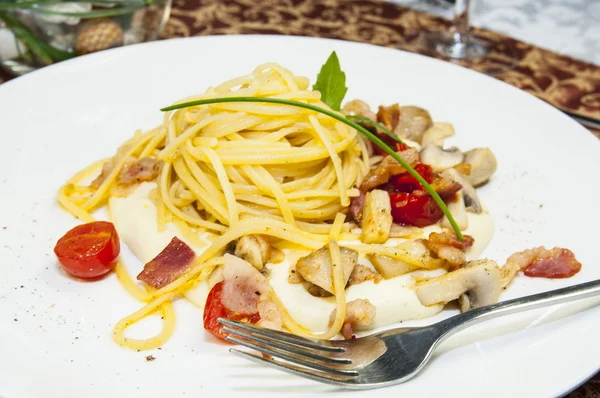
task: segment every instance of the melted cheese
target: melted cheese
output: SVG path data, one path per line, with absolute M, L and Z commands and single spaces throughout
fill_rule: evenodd
M 156 187 L 156 183 L 143 183 L 130 196 L 121 198 L 112 197 L 109 202 L 109 209 L 112 220 L 121 238 L 142 263 L 136 267 L 129 267 L 131 272 L 137 275 L 141 271 L 143 266 L 161 252 L 175 235 L 184 241 L 198 254 L 202 253 L 210 243 L 207 235 L 200 235 L 200 240 L 207 244 L 202 248 L 185 240 L 175 225 L 169 223 L 164 231 L 159 231 L 157 221 L 155 204 L 149 199 L 150 192 Z M 446 272 L 442 269 L 430 271 L 418 271 L 376 283 L 369 281 L 348 287 L 346 293 L 348 302 L 358 298 L 367 298 L 376 308 L 376 316 L 371 328 L 376 328 L 407 320 L 422 319 L 435 315 L 442 310 L 443 305 L 423 306 L 412 289 L 417 278 L 438 276 Z M 289 268 L 302 256 L 309 252 L 285 249 L 286 260 L 277 264 L 266 264 L 271 272 L 269 282 L 294 319 L 305 327 L 317 332 L 326 330 L 330 315 L 335 307 L 334 298 L 321 298 L 310 295 L 302 284 L 288 284 Z M 469 260 L 478 258 L 491 239 L 493 232 L 492 219 L 488 212 L 479 215 L 468 213 L 468 228 L 464 233 L 475 237 L 475 243 L 466 254 Z M 210 288 L 215 281 L 198 283 L 195 288 L 184 295 L 202 311 Z M 438 224 L 422 229 L 425 238 L 429 233 L 442 231 Z M 405 239 L 390 239 L 385 245 L 396 245 Z M 359 263 L 372 267 L 366 259 L 361 257 Z

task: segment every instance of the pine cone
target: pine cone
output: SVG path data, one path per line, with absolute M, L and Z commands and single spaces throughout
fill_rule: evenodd
M 83 23 L 76 36 L 75 49 L 78 55 L 82 55 L 123 45 L 124 32 L 119 24 L 109 19 L 94 19 Z

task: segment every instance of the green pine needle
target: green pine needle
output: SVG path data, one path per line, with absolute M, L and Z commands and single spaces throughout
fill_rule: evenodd
M 358 124 L 349 119 L 340 113 L 311 104 L 290 100 L 274 98 L 240 97 L 225 97 L 223 98 L 217 98 L 207 99 L 185 102 L 169 106 L 161 109 L 164 112 L 195 106 L 222 103 L 244 102 L 249 103 L 270 103 L 275 104 L 288 105 L 311 110 L 331 117 L 355 129 L 365 136 L 391 156 L 407 170 L 423 187 L 431 196 L 448 219 L 457 237 L 463 241 L 463 236 L 455 220 L 444 202 L 441 198 L 423 177 L 417 172 L 406 162 L 391 148 L 377 136 Z

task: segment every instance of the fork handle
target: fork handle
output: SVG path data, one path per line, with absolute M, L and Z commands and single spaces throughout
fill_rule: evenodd
M 568 287 L 514 299 L 501 302 L 491 305 L 477 308 L 452 317 L 438 323 L 437 326 L 442 329 L 442 340 L 468 327 L 486 320 L 523 311 L 535 309 L 590 297 L 600 296 L 600 280 L 593 281 L 579 284 Z

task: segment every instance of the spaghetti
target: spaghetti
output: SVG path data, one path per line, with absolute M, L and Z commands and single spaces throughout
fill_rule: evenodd
M 286 105 L 254 103 L 218 103 L 184 108 L 166 113 L 163 124 L 145 133 L 138 133 L 120 147 L 115 158 L 94 163 L 75 175 L 59 192 L 58 201 L 69 212 L 83 221 L 93 221 L 91 213 L 106 203 L 110 197 L 127 194 L 119 184 L 119 174 L 134 162 L 149 157 L 160 160 L 160 170 L 157 180 L 158 187 L 153 194 L 159 228 L 164 229 L 167 223 L 173 222 L 185 236 L 195 237 L 205 232 L 213 242 L 181 277 L 158 290 L 139 288 L 120 263 L 116 268 L 118 279 L 130 294 L 146 304 L 143 308 L 117 322 L 112 336 L 119 345 L 134 349 L 147 349 L 162 346 L 172 333 L 176 319 L 170 302 L 200 281 L 208 279 L 214 269 L 224 263 L 221 254 L 229 243 L 245 235 L 263 234 L 310 249 L 318 249 L 328 241 L 332 258 L 337 315 L 329 331 L 321 336 L 313 334 L 294 321 L 272 291 L 273 300 L 280 308 L 286 329 L 301 335 L 320 338 L 331 338 L 340 332 L 345 313 L 344 277 L 340 265 L 340 251 L 335 240 L 350 230 L 341 212 L 359 192 L 354 188 L 370 168 L 367 145 L 356 131 L 343 123 L 314 111 Z M 202 95 L 184 99 L 180 102 L 222 97 L 245 96 L 294 100 L 329 108 L 320 101 L 320 93 L 309 89 L 308 79 L 296 76 L 275 63 L 257 67 L 251 74 L 233 79 L 209 89 Z M 162 313 L 164 327 L 158 335 L 145 340 L 126 338 L 126 327 L 155 312 Z M 93 188 L 85 183 L 99 173 L 98 184 Z

